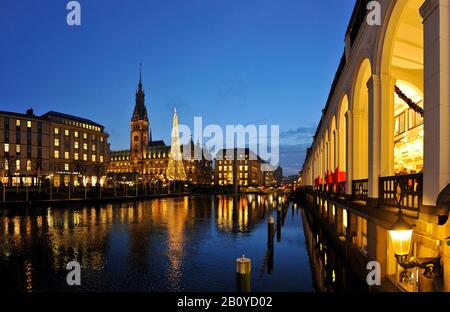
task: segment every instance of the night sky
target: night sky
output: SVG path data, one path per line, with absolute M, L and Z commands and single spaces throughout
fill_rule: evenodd
M 169 145 L 172 123 L 172 110 L 176 105 L 180 123 L 192 125 L 194 116 L 203 116 L 203 124 L 268 124 L 279 124 L 281 133 L 281 163 L 285 175 L 298 173 L 320 117 L 344 47 L 344 35 L 356 0 L 152 0 L 81 0 L 81 26 L 68 26 L 66 22 L 66 0 L 0 0 L 0 110 L 23 112 L 31 106 L 37 115 L 53 110 L 88 118 L 104 125 L 110 136 L 111 150 L 129 148 L 129 127 L 139 75 L 139 63 L 143 62 L 143 82 L 153 139 L 164 139 Z

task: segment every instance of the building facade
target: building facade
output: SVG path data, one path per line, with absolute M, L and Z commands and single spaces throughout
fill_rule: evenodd
M 376 259 L 381 265 L 382 274 L 402 290 L 422 291 L 438 289 L 437 282 L 423 277 L 420 272 L 412 272 L 413 279 L 401 279 L 406 274 L 394 256 L 393 246 L 388 234 L 396 213 L 401 207 L 409 224 L 415 224 L 411 254 L 416 257 L 433 257 L 438 255 L 443 267 L 442 288 L 450 292 L 450 223 L 448 219 L 450 198 L 450 146 L 449 109 L 450 105 L 449 82 L 450 62 L 449 23 L 450 17 L 449 2 L 445 0 L 380 0 L 381 26 L 368 22 L 367 1 L 359 0 L 356 5 L 345 38 L 345 49 L 311 147 L 307 152 L 300 180 L 304 188 L 309 190 L 308 200 L 336 227 L 337 231 L 345 232 L 344 239 L 350 246 L 355 246 L 361 250 L 362 263 Z
M 103 183 L 105 178 L 105 171 L 109 154 L 108 135 L 104 130 L 103 126 L 87 119 L 51 111 L 41 116 L 36 116 L 31 109 L 24 114 L 9 112 L 0 112 L 0 150 L 2 182 L 7 185 L 35 186 L 45 181 L 56 187 L 72 185 L 94 185 Z
M 166 145 L 163 140 L 153 141 L 150 129 L 150 123 L 145 102 L 145 94 L 143 90 L 142 79 L 140 75 L 135 101 L 135 105 L 130 123 L 130 150 L 111 151 L 108 169 L 108 176 L 110 180 L 131 184 L 136 183 L 143 183 L 159 185 L 164 185 L 168 183 L 166 175 L 168 165 L 171 152 L 171 145 Z M 194 144 L 191 139 L 189 144 L 181 145 L 183 163 L 186 174 L 186 181 L 193 184 L 210 185 L 211 183 L 212 162 L 211 158 L 206 150 L 201 148 L 199 144 Z
M 224 186 L 228 185 L 251 186 L 261 186 L 264 182 L 264 176 L 261 171 L 261 165 L 264 163 L 261 158 L 248 148 L 235 148 L 233 149 L 222 149 L 218 151 L 215 157 L 215 170 L 214 175 L 215 181 L 215 185 Z

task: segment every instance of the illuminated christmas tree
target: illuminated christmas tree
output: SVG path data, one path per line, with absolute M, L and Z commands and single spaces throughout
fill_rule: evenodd
M 179 141 L 178 119 L 176 109 L 174 109 L 173 123 L 172 136 L 171 153 L 170 153 L 168 165 L 167 169 L 166 174 L 167 179 L 174 181 L 186 181 L 186 175 L 183 163 L 181 150 L 180 139 Z

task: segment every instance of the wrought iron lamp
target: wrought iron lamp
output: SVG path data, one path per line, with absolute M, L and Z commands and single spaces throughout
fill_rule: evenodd
M 424 270 L 423 275 L 428 278 L 431 279 L 441 276 L 441 270 L 440 257 L 415 258 L 409 256 L 412 236 L 413 232 L 412 226 L 404 219 L 404 215 L 401 208 L 401 198 L 402 200 L 401 192 L 397 190 L 396 199 L 399 209 L 397 221 L 389 228 L 389 232 L 395 254 L 396 259 L 398 263 L 402 268 L 407 269 L 418 267 Z

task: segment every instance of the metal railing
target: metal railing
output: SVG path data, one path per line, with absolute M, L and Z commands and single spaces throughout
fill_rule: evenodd
M 423 196 L 423 176 L 422 172 L 417 174 L 403 175 L 387 177 L 381 177 L 379 180 L 379 197 L 381 205 L 387 205 L 397 207 L 404 209 L 417 211 L 421 209 Z
M 354 200 L 358 200 L 367 201 L 368 193 L 368 179 L 362 179 L 360 180 L 353 180 L 352 183 L 352 199 Z

